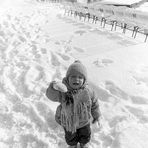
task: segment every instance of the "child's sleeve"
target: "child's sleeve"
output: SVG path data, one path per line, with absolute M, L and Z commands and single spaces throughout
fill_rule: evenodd
M 56 82 L 54 81 L 50 83 L 49 86 L 46 91 L 46 95 L 48 98 L 49 99 L 55 102 L 60 102 L 60 100 L 62 93 L 60 91 L 56 90 L 53 88 L 53 84 Z
M 92 91 L 92 96 L 91 97 L 92 103 L 91 112 L 93 119 L 98 120 L 100 119 L 98 118 L 102 115 L 101 114 L 99 106 L 98 97 L 97 99 L 96 95 L 94 91 Z

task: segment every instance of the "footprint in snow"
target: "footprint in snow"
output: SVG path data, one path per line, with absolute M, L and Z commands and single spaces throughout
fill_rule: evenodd
M 109 59 L 100 59 L 102 60 L 99 59 L 95 61 L 92 63 L 98 67 L 104 67 L 108 66 L 113 63 L 113 61 Z
M 59 41 L 55 41 L 56 46 L 57 45 L 60 45 L 60 42 Z
M 58 58 L 55 54 L 51 52 L 51 62 L 53 66 L 60 66 L 61 63 L 59 62 Z
M 121 40 L 117 43 L 123 46 L 127 46 L 125 47 L 132 45 L 136 45 L 137 44 L 136 41 L 125 40 Z
M 148 102 L 147 98 L 145 98 L 141 96 L 130 96 L 130 98 L 133 104 L 141 105 L 145 105 L 148 104 Z
M 85 25 L 78 27 L 81 29 L 92 29 L 92 27 Z
M 144 86 L 148 87 L 148 77 L 144 77 L 134 76 L 133 77 L 137 85 L 146 85 Z
M 81 48 L 77 47 L 72 47 L 77 51 L 82 53 L 83 52 L 85 51 Z
M 70 60 L 70 57 L 64 54 L 58 53 L 59 57 L 60 55 L 62 59 L 66 61 Z
M 148 123 L 148 117 L 144 110 L 144 109 L 137 107 L 129 106 L 127 105 L 126 107 L 130 113 L 134 115 L 139 121 L 138 122 L 142 124 L 144 124 Z
M 129 99 L 129 95 L 117 86 L 114 82 L 110 81 L 106 81 L 105 84 L 106 89 L 113 95 L 118 97 L 124 100 L 128 100 Z
M 85 33 L 87 32 L 83 30 L 79 30 L 74 32 L 75 34 L 79 34 L 80 36 L 84 34 Z

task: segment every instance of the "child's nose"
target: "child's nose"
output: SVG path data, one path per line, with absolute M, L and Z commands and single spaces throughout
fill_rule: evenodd
M 79 79 L 79 77 L 75 77 L 75 81 L 78 81 Z

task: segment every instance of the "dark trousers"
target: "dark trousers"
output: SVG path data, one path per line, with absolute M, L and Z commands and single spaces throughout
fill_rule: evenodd
M 78 142 L 84 144 L 88 143 L 90 141 L 91 135 L 91 131 L 90 124 L 87 125 L 81 128 L 77 129 L 75 133 L 70 132 L 65 130 L 65 139 L 67 144 L 71 146 L 77 145 Z

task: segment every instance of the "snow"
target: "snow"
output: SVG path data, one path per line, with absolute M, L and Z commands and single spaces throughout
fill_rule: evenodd
M 0 1 L 1 5 L 0 32 L 0 96 L 0 148 L 65 148 L 66 144 L 64 140 L 64 130 L 55 122 L 54 117 L 55 111 L 58 104 L 48 100 L 45 94 L 46 89 L 52 80 L 56 80 L 60 81 L 65 75 L 67 67 L 76 59 L 80 59 L 88 69 L 89 81 L 92 86 L 98 95 L 102 117 L 101 121 L 102 129 L 92 124 L 92 139 L 89 148 L 144 148 L 148 147 L 148 61 L 148 42 L 144 43 L 144 35 L 138 34 L 135 39 L 131 37 L 132 31 L 127 31 L 124 35 L 119 27 L 116 31 L 110 31 L 110 26 L 102 28 L 99 23 L 95 24 L 72 17 L 68 16 L 64 16 L 64 11 L 60 4 L 44 3 L 38 3 L 34 1 L 22 1 L 17 0 L 13 1 Z
M 131 5 L 131 4 L 139 2 L 141 0 L 104 0 L 101 2 L 106 3 L 110 3 L 123 4 Z
M 145 4 L 139 5 L 141 6 L 135 9 L 138 10 L 139 10 L 143 12 L 148 12 L 148 2 L 143 3 Z

